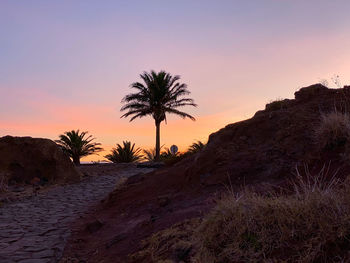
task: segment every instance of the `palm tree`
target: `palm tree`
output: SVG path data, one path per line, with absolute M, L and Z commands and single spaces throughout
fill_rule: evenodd
M 117 144 L 117 148 L 112 148 L 112 153 L 105 156 L 108 160 L 114 163 L 127 163 L 134 162 L 139 160 L 143 157 L 140 153 L 141 149 L 139 148 L 134 149 L 135 143 L 132 146 L 130 141 L 124 141 L 122 146 L 119 144 Z
M 64 134 L 59 135 L 59 140 L 56 140 L 56 143 L 61 146 L 65 153 L 67 153 L 72 159 L 74 164 L 79 165 L 80 163 L 80 158 L 85 156 L 90 155 L 103 150 L 100 146 L 100 143 L 91 142 L 96 139 L 92 137 L 92 135 L 85 137 L 88 133 L 87 131 L 81 132 L 81 134 L 79 130 L 73 130 L 64 133 Z
M 186 84 L 177 82 L 180 80 L 180 76 L 176 75 L 174 76 L 164 71 L 156 72 L 152 70 L 150 73 L 146 72 L 140 75 L 140 76 L 144 83 L 136 82 L 132 83 L 130 86 L 138 91 L 125 96 L 121 102 L 126 104 L 121 109 L 121 111 L 128 111 L 121 117 L 127 117 L 132 116 L 130 122 L 137 118 L 141 118 L 148 115 L 151 115 L 155 121 L 156 131 L 156 154 L 155 159 L 159 161 L 160 151 L 160 125 L 162 121 L 166 120 L 166 114 L 174 114 L 184 118 L 189 118 L 194 121 L 194 117 L 184 112 L 177 109 L 177 108 L 185 106 L 197 106 L 192 98 L 182 97 L 189 94 Z
M 155 149 L 151 149 L 147 150 L 145 149 L 143 150 L 144 158 L 145 159 L 148 161 L 154 161 L 155 159 L 156 152 Z

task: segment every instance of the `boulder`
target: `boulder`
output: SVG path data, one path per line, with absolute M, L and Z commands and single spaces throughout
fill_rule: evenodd
M 0 173 L 6 176 L 6 178 L 10 184 L 26 183 L 28 184 L 34 180 L 44 181 L 50 183 L 62 183 L 70 181 L 78 181 L 81 175 L 69 158 L 55 142 L 48 139 L 25 137 L 18 137 L 6 136 L 0 138 Z

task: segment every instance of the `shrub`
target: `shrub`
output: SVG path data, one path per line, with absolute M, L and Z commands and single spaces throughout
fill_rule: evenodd
M 198 141 L 196 142 L 195 142 L 188 148 L 187 153 L 189 154 L 193 154 L 203 150 L 205 148 L 206 144 L 202 143 L 204 142 Z
M 335 111 L 330 113 L 321 115 L 321 119 L 319 124 L 315 130 L 315 140 L 316 142 L 322 150 L 327 149 L 334 149 L 338 147 L 345 146 L 349 140 L 350 136 L 350 119 L 348 114 Z
M 196 238 L 199 249 L 196 256 L 196 262 L 208 263 L 223 262 L 344 262 L 350 259 L 348 252 L 350 248 L 350 192 L 349 185 L 336 189 L 331 185 L 324 187 L 319 182 L 323 179 L 318 179 L 309 184 L 307 180 L 298 180 L 295 185 L 299 190 L 296 194 L 285 196 L 270 195 L 266 196 L 252 193 L 248 193 L 238 196 L 231 195 L 220 202 L 216 208 L 205 218 L 196 232 Z
M 178 154 L 180 153 L 174 153 L 176 154 L 171 153 L 171 151 L 167 148 L 165 148 L 165 150 L 161 152 L 160 156 L 159 161 L 161 161 L 165 162 L 174 158 L 180 155 Z M 143 149 L 144 157 L 145 159 L 149 161 L 155 161 L 156 153 L 155 147 L 154 149 L 144 150 Z M 163 144 L 160 148 L 162 149 L 163 148 Z
M 265 110 L 272 111 L 279 110 L 287 108 L 287 107 L 289 100 L 290 99 L 285 99 L 279 98 L 275 100 L 270 102 L 265 106 Z
M 169 150 L 171 149 L 165 148 L 165 151 L 162 152 L 160 156 L 161 160 L 164 159 L 162 160 L 170 159 L 177 156 L 178 154 L 179 156 L 179 152 L 173 153 Z
M 142 248 L 137 252 L 128 256 L 132 262 L 158 262 L 156 263 L 165 262 L 189 262 L 190 254 L 193 249 L 192 237 L 194 233 L 194 231 L 198 226 L 201 220 L 197 218 L 193 218 L 176 224 L 168 228 L 153 234 L 149 237 L 142 241 Z
M 145 159 L 148 161 L 153 162 L 156 160 L 156 150 L 154 147 L 153 149 L 145 150 L 143 150 L 144 158 Z M 161 153 L 160 158 L 161 159 L 158 161 L 162 161 L 162 158 L 161 157 L 163 153 Z M 160 148 L 161 149 L 163 148 L 163 144 Z
M 135 144 L 131 145 L 131 141 L 124 141 L 122 146 L 119 144 L 117 144 L 117 148 L 112 148 L 112 153 L 105 156 L 105 158 L 114 163 L 128 163 L 135 162 L 139 160 L 143 157 L 140 153 L 141 149 L 139 148 L 134 149 Z

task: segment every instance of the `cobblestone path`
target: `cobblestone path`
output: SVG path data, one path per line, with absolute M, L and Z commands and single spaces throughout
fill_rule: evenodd
M 130 176 L 137 173 L 150 171 L 150 169 L 127 169 L 124 171 L 118 171 L 118 175 L 95 176 L 86 178 L 80 183 L 63 186 L 58 186 L 46 193 L 11 203 L 8 203 L 0 207 L 0 263 L 41 263 L 56 262 L 61 258 L 66 241 L 70 234 L 70 230 L 69 226 L 72 222 L 86 211 L 88 207 L 97 203 L 110 193 L 119 179 L 124 176 Z

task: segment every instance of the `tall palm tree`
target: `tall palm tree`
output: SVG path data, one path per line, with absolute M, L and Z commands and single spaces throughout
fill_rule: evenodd
M 138 91 L 125 96 L 121 102 L 126 104 L 121 109 L 121 111 L 128 111 L 121 117 L 127 117 L 132 116 L 130 120 L 131 122 L 135 119 L 150 115 L 152 116 L 155 122 L 156 130 L 156 160 L 159 160 L 160 152 L 160 125 L 162 121 L 166 120 L 166 114 L 174 114 L 184 118 L 189 118 L 195 121 L 194 117 L 182 111 L 178 110 L 179 107 L 188 106 L 197 106 L 192 98 L 182 97 L 190 94 L 186 84 L 177 82 L 180 80 L 180 76 L 176 75 L 174 76 L 164 71 L 156 72 L 152 70 L 150 73 L 146 72 L 140 75 L 140 76 L 144 83 L 136 82 L 132 83 L 130 86 Z
M 56 140 L 56 143 L 61 146 L 65 153 L 67 153 L 72 159 L 74 164 L 79 165 L 80 163 L 80 158 L 85 156 L 90 155 L 103 150 L 100 146 L 100 143 L 91 142 L 96 139 L 92 137 L 92 135 L 85 137 L 88 133 L 87 131 L 81 132 L 81 134 L 79 130 L 73 130 L 64 133 L 64 134 L 59 135 L 59 140 Z

